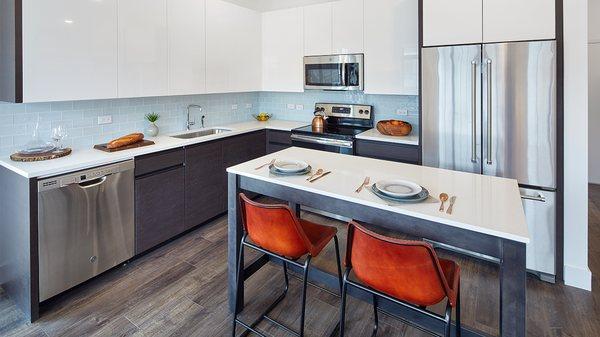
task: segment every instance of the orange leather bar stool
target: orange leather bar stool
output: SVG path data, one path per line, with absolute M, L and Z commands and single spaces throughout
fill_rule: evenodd
M 450 336 L 451 319 L 452 309 L 456 308 L 456 336 L 460 336 L 460 267 L 452 261 L 438 258 L 436 253 L 430 244 L 419 241 L 410 241 L 391 238 L 373 232 L 355 222 L 350 222 L 348 229 L 348 239 L 345 263 L 346 269 L 343 279 L 340 327 L 340 336 L 344 336 L 345 307 L 347 287 L 352 286 L 364 290 L 372 295 L 375 321 L 373 336 L 377 335 L 378 321 L 378 298 L 384 298 L 394 303 L 407 307 L 420 313 L 439 320 L 445 322 L 445 336 Z M 426 310 L 426 307 L 437 304 L 447 298 L 445 317 Z M 347 278 L 352 270 L 360 283 L 352 281 Z
M 257 320 L 249 324 L 237 318 L 238 307 L 235 308 L 232 336 L 235 336 L 237 323 L 241 325 L 250 331 L 260 336 L 266 336 L 254 327 L 263 319 L 266 319 L 284 330 L 297 336 L 304 336 L 306 297 L 309 267 L 312 258 L 317 256 L 333 238 L 335 244 L 340 292 L 342 285 L 340 255 L 336 228 L 317 224 L 297 218 L 291 208 L 286 205 L 271 205 L 254 202 L 241 193 L 240 198 L 242 220 L 244 228 L 244 233 L 241 243 L 240 254 L 238 260 L 237 280 L 239 289 L 243 281 L 239 276 L 243 261 L 243 252 L 246 247 L 254 249 L 266 254 L 273 258 L 282 262 L 285 284 L 284 292 L 265 311 Z M 300 331 L 296 332 L 271 318 L 268 315 L 283 299 L 287 293 L 289 286 L 287 267 L 289 263 L 303 269 L 303 278 L 300 327 Z M 303 264 L 298 261 L 305 256 Z

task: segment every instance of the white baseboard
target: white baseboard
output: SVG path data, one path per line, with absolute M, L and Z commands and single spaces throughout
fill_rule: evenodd
M 566 285 L 586 290 L 591 292 L 592 278 L 592 274 L 590 269 L 586 267 L 585 268 L 577 267 L 569 265 L 564 265 L 564 280 Z

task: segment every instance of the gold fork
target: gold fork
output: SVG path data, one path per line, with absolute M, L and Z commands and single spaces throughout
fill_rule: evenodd
M 370 182 L 370 177 L 367 176 L 364 180 L 362 184 L 355 190 L 355 193 L 360 193 L 364 187 L 368 185 Z
M 270 166 L 274 164 L 276 160 L 274 159 L 272 159 L 271 162 L 267 163 L 255 168 L 255 170 L 259 170 L 267 166 Z

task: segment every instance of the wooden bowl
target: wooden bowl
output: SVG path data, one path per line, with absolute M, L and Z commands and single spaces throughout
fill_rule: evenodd
M 410 123 L 398 120 L 383 120 L 377 123 L 377 130 L 381 133 L 385 135 L 394 136 L 405 136 L 409 135 L 412 131 L 412 126 Z

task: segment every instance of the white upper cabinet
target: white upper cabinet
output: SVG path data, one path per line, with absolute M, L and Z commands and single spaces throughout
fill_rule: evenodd
M 331 54 L 332 48 L 332 3 L 323 3 L 304 7 L 304 56 L 315 55 L 326 55 Z
M 430 46 L 449 45 L 460 44 L 481 43 L 483 26 L 482 9 L 483 4 L 482 0 L 423 0 L 423 46 Z
M 294 8 L 290 9 L 262 13 L 262 90 L 267 91 L 296 92 L 303 92 L 303 56 L 304 52 L 303 43 L 303 8 Z
M 379 0 L 377 1 L 365 1 L 365 92 L 371 94 L 418 95 L 418 0 Z
M 167 9 L 168 20 L 169 82 L 169 94 L 174 95 L 201 94 L 206 92 L 206 49 L 205 0 L 168 0 Z
M 136 97 L 168 95 L 168 58 L 167 7 L 166 0 L 118 0 L 119 12 L 119 59 L 118 66 L 119 82 L 119 97 Z
M 255 91 L 260 89 L 261 81 L 261 30 L 260 13 L 222 0 L 207 0 L 207 13 L 206 17 L 207 31 L 206 49 L 207 53 L 207 70 L 206 74 L 207 92 L 212 93 L 223 93 L 245 91 Z
M 555 39 L 555 0 L 483 0 L 483 43 L 515 41 Z
M 555 0 L 459 0 L 423 0 L 423 46 L 430 46 L 517 41 L 555 39 Z
M 57 101 L 97 98 L 113 98 L 117 96 L 117 0 L 93 1 L 69 0 L 23 0 L 23 102 Z
M 333 38 L 332 45 L 332 54 L 345 54 L 364 53 L 364 0 L 343 0 L 332 3 L 332 34 Z

